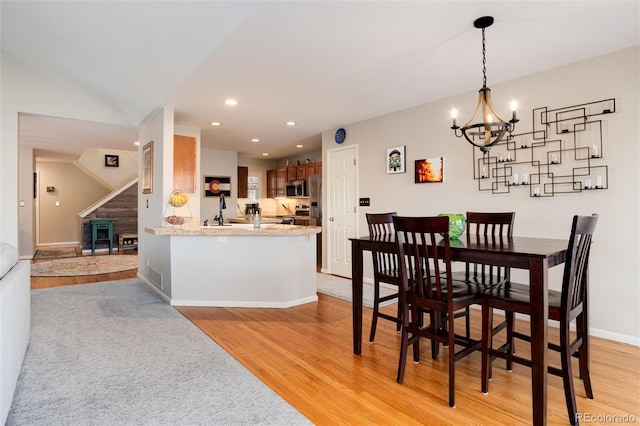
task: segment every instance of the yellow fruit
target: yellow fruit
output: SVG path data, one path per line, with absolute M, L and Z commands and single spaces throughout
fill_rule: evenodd
M 189 199 L 187 195 L 181 192 L 174 192 L 170 197 L 169 201 L 172 206 L 177 207 L 181 207 L 185 205 L 188 201 Z

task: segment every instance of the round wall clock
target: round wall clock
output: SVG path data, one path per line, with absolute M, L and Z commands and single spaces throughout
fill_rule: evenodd
M 345 140 L 346 136 L 346 132 L 344 128 L 340 128 L 336 131 L 335 136 L 335 142 L 339 144 L 342 144 Z

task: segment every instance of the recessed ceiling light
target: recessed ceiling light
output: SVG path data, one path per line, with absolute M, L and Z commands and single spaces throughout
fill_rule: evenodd
M 214 121 L 209 124 L 212 126 L 221 126 L 221 123 L 216 121 Z
M 252 141 L 250 142 L 260 142 L 260 139 L 256 138 L 254 138 L 250 140 Z
M 297 123 L 293 121 L 288 121 L 284 123 L 288 126 L 295 126 Z
M 262 152 L 262 156 L 269 156 L 269 153 L 265 153 L 267 152 L 263 153 Z
M 140 142 L 139 141 L 135 141 L 134 144 L 134 145 L 139 146 L 140 144 Z
M 238 104 L 237 100 L 233 99 L 226 99 L 224 103 L 227 105 L 232 106 L 234 106 Z
M 301 148 L 305 146 L 302 144 L 298 144 L 294 147 L 299 148 Z

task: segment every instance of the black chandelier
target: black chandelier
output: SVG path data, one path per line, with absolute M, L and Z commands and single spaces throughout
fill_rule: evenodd
M 486 66 L 485 29 L 493 24 L 494 18 L 490 16 L 485 16 L 474 20 L 474 27 L 482 29 L 483 81 L 483 86 L 479 91 L 479 98 L 475 111 L 469 120 L 461 127 L 456 124 L 457 113 L 456 109 L 451 110 L 451 114 L 453 121 L 452 129 L 457 137 L 463 136 L 473 145 L 480 148 L 483 153 L 487 153 L 491 147 L 502 139 L 507 132 L 511 133 L 515 128 L 515 124 L 519 121 L 516 117 L 516 110 L 517 106 L 514 100 L 511 104 L 512 114 L 512 118 L 507 122 L 497 113 L 491 99 L 491 89 L 487 88 Z M 481 114 L 480 120 L 475 123 L 472 123 L 480 111 Z

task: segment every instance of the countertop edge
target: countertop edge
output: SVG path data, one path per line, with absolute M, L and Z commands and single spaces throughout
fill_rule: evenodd
M 145 232 L 153 235 L 178 236 L 274 236 L 293 236 L 317 234 L 321 232 L 321 227 L 315 226 L 305 226 L 277 224 L 269 227 L 257 229 L 256 228 L 228 227 L 210 227 L 204 228 L 191 226 L 186 228 L 184 225 L 155 227 L 145 227 Z

